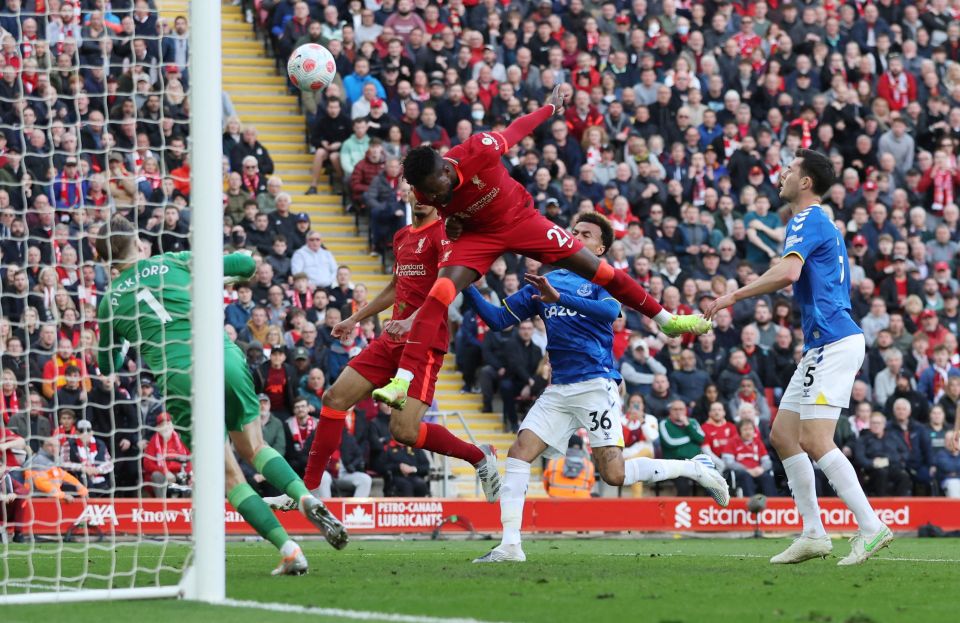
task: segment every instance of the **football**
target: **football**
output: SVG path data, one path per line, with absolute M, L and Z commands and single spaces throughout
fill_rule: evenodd
M 288 76 L 293 84 L 302 91 L 318 91 L 327 87 L 333 80 L 336 74 L 336 63 L 330 51 L 324 46 L 310 42 L 301 46 L 294 50 L 287 63 Z

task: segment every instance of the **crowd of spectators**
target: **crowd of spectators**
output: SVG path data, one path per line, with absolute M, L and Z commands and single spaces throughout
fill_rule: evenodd
M 868 354 L 836 437 L 873 494 L 959 493 L 960 461 L 944 447 L 960 401 L 957 280 L 960 107 L 960 9 L 948 0 L 851 2 L 635 0 L 631 1 L 363 0 L 244 0 L 240 2 L 281 68 L 296 45 L 315 41 L 328 47 L 337 61 L 337 79 L 325 91 L 301 95 L 313 165 L 310 195 L 328 178 L 369 225 L 372 251 L 388 256 L 393 233 L 405 222 L 409 195 L 399 164 L 409 147 L 428 143 L 443 151 L 478 131 L 496 130 L 541 104 L 557 83 L 568 85 L 570 107 L 511 150 L 503 161 L 549 219 L 566 227 L 580 212 L 597 211 L 609 217 L 618 235 L 608 260 L 631 274 L 672 312 L 696 313 L 707 300 L 751 281 L 778 258 L 788 214 L 777 193 L 778 177 L 800 146 L 829 154 L 838 178 L 823 202 L 850 248 L 853 313 L 867 335 Z M 96 305 L 110 278 L 97 264 L 90 240 L 114 211 L 135 220 L 154 253 L 190 249 L 188 21 L 159 19 L 149 0 L 2 0 L 0 9 L 0 218 L 3 453 L 8 469 L 26 459 L 69 467 L 86 495 L 116 485 L 118 494 L 134 494 L 145 481 L 162 494 L 190 477 L 150 377 L 130 352 L 122 375 L 104 377 L 96 367 Z M 331 328 L 366 303 L 371 293 L 323 246 L 323 235 L 295 205 L 255 128 L 241 120 L 224 98 L 224 240 L 229 248 L 253 250 L 259 268 L 250 283 L 225 290 L 227 333 L 244 347 L 257 385 L 268 439 L 301 469 L 323 390 L 380 329 L 370 320 L 344 341 L 332 338 Z M 721 311 L 715 331 L 696 339 L 669 340 L 629 309 L 615 325 L 614 349 L 630 398 L 624 419 L 629 453 L 678 457 L 708 447 L 744 492 L 785 493 L 776 455 L 766 446 L 775 405 L 803 349 L 790 289 Z M 459 299 L 450 311 L 465 392 L 481 392 L 485 410 L 501 408 L 509 431 L 551 378 L 542 323 L 535 319 L 506 334 L 491 332 Z M 390 444 L 386 413 L 372 402 L 360 404 L 325 486 L 364 493 L 370 473 L 385 476 L 398 494 L 426 493 L 424 455 Z M 519 288 L 524 272 L 544 270 L 534 260 L 506 255 L 485 275 L 484 296 L 498 302 Z
M 304 95 L 316 186 L 327 170 L 357 209 L 370 212 L 375 249 L 385 250 L 406 191 L 395 164 L 410 146 L 429 143 L 443 152 L 476 132 L 499 128 L 539 105 L 557 83 L 567 83 L 571 99 L 564 115 L 545 124 L 510 152 L 503 163 L 528 188 L 539 210 L 563 226 L 584 211 L 600 211 L 613 222 L 618 240 L 608 254 L 614 265 L 626 269 L 672 312 L 697 312 L 706 300 L 751 281 L 779 257 L 789 213 L 778 197 L 778 178 L 797 148 L 815 148 L 831 156 L 838 179 L 823 202 L 849 246 L 854 318 L 864 326 L 869 351 L 848 413 L 839 426 L 838 441 L 876 493 L 889 493 L 900 469 L 910 482 L 895 491 L 938 492 L 956 470 L 937 470 L 946 431 L 956 418 L 958 352 L 957 252 L 960 247 L 957 156 L 960 139 L 960 6 L 947 0 L 851 2 L 635 0 L 541 0 L 532 2 L 397 0 L 354 0 L 329 7 L 309 0 L 245 2 L 279 60 L 303 42 L 327 45 L 337 62 L 338 78 L 325 92 Z M 633 311 L 617 324 L 617 349 L 628 391 L 644 395 L 650 413 L 666 423 L 677 398 L 687 405 L 687 416 L 705 423 L 714 401 L 737 426 L 738 444 L 756 449 L 745 464 L 733 450 L 723 464 L 750 477 L 745 489 L 772 490 L 777 460 L 752 440 L 766 441 L 776 402 L 803 351 L 796 310 L 788 290 L 720 312 L 715 333 L 698 339 L 666 340 Z M 549 380 L 549 365 L 523 350 L 543 346 L 543 326 L 520 327 L 508 335 L 490 334 L 470 311 L 455 310 L 457 359 L 468 391 L 481 391 L 485 409 L 499 396 L 504 401 L 505 429 L 515 429 L 534 378 Z M 492 301 L 512 294 L 536 263 L 508 255 L 485 276 Z M 905 459 L 877 460 L 873 454 L 870 414 L 883 414 L 891 447 L 902 443 Z M 897 404 L 910 406 L 905 420 L 896 419 Z M 739 424 L 750 412 L 754 430 Z

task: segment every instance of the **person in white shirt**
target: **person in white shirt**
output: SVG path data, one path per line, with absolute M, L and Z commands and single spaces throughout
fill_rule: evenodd
M 307 275 L 310 285 L 317 288 L 325 289 L 335 283 L 338 263 L 332 253 L 323 247 L 321 234 L 317 232 L 310 232 L 307 237 L 307 244 L 296 251 L 293 255 L 291 262 L 291 274 L 303 273 Z

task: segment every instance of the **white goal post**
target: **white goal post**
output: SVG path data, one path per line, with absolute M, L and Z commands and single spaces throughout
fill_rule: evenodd
M 29 570 L 23 578 L 13 574 L 4 525 L 3 561 L 0 565 L 0 605 L 163 598 L 182 598 L 212 603 L 225 601 L 224 447 L 224 413 L 223 284 L 222 97 L 221 0 L 192 0 L 189 4 L 190 32 L 189 40 L 190 166 L 191 248 L 193 252 L 192 313 L 193 384 L 192 505 L 190 553 L 170 564 L 164 560 L 171 535 L 153 544 L 142 534 L 127 535 L 136 545 L 118 540 L 109 528 L 109 513 L 115 512 L 109 504 L 96 507 L 106 516 L 86 525 L 105 526 L 99 533 L 105 544 L 85 544 L 81 548 L 66 550 L 76 558 L 86 558 L 87 551 L 105 552 L 112 556 L 123 547 L 134 550 L 134 571 L 121 573 L 133 579 L 115 583 L 111 573 L 93 575 L 83 565 L 79 574 L 62 580 L 60 573 L 68 538 L 60 534 L 47 544 L 25 546 L 16 551 L 22 568 Z M 137 560 L 142 542 L 155 549 L 159 563 L 140 566 Z M 41 577 L 33 565 L 45 556 L 53 572 Z M 109 588 L 87 588 L 83 585 L 92 577 Z
M 193 532 L 194 566 L 185 576 L 184 597 L 213 603 L 225 599 L 224 452 L 224 422 L 223 277 L 222 146 L 221 139 L 222 117 L 221 6 L 219 1 L 194 1 L 190 2 L 191 28 L 191 122 L 192 156 L 191 162 L 193 221 L 193 353 L 193 422 L 195 438 L 194 451 Z

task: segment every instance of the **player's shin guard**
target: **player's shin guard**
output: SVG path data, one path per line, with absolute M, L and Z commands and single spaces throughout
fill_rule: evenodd
M 817 463 L 829 480 L 836 493 L 854 514 L 861 531 L 866 534 L 873 534 L 879 531 L 884 526 L 870 504 L 857 477 L 856 472 L 849 460 L 839 448 L 835 448 L 819 459 Z
M 309 453 L 308 461 L 303 480 L 306 487 L 311 491 L 315 490 L 320 485 L 323 474 L 332 454 L 340 447 L 343 428 L 348 411 L 341 411 L 324 405 L 321 410 L 320 418 Z
M 525 461 L 513 458 L 506 458 L 505 473 L 500 495 L 501 519 L 503 530 L 502 543 L 506 545 L 514 545 L 521 543 L 521 532 L 524 502 L 530 478 L 531 464 Z
M 436 424 L 421 422 L 417 439 L 414 447 L 461 459 L 475 465 L 481 462 L 485 457 L 481 449 L 472 444 L 461 440 L 444 427 Z
M 256 470 L 272 485 L 285 493 L 294 500 L 298 500 L 309 493 L 308 489 L 283 457 L 271 447 L 265 446 L 254 458 L 253 463 Z
M 600 260 L 600 264 L 591 281 L 605 288 L 617 299 L 622 303 L 638 311 L 647 317 L 654 318 L 663 311 L 663 307 L 645 290 L 623 270 L 615 269 L 605 260 Z
M 289 540 L 289 536 L 267 504 L 263 500 L 247 483 L 236 485 L 228 494 L 228 501 L 237 510 L 250 526 L 254 528 L 259 535 L 270 542 L 279 549 Z
M 433 285 L 424 303 L 419 309 L 408 337 L 399 366 L 401 370 L 407 371 L 411 377 L 415 373 L 422 373 L 427 364 L 427 356 L 435 334 L 437 326 L 441 324 L 448 312 L 448 308 L 458 294 L 455 285 L 449 278 L 440 277 Z

